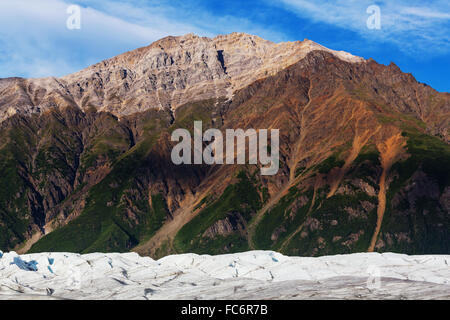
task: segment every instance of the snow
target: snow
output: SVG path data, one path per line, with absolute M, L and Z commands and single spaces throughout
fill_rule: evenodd
M 0 299 L 58 299 L 62 298 L 75 299 L 281 299 L 304 299 L 325 298 L 348 299 L 387 299 L 394 298 L 427 299 L 450 299 L 450 255 L 432 255 L 412 256 L 390 253 L 363 253 L 318 257 L 288 257 L 273 251 L 253 251 L 215 256 L 186 254 L 168 256 L 156 261 L 148 257 L 142 257 L 135 253 L 95 253 L 83 255 L 71 253 L 48 253 L 19 255 L 14 252 L 4 253 L 0 252 Z M 379 286 L 373 286 L 373 276 L 380 275 Z

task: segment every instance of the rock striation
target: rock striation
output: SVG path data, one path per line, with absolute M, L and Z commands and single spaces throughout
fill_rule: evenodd
M 345 52 L 338 52 L 326 48 L 309 40 L 293 42 L 274 43 L 255 36 L 242 33 L 233 33 L 212 38 L 201 37 L 192 34 L 176 37 L 169 36 L 144 47 L 98 63 L 79 72 L 59 78 L 30 79 L 12 78 L 0 80 L 0 122 L 14 114 L 27 114 L 40 113 L 54 107 L 76 106 L 83 110 L 94 107 L 97 111 L 106 111 L 118 116 L 128 115 L 154 108 L 174 110 L 179 106 L 189 102 L 209 99 L 230 98 L 236 90 L 243 88 L 256 80 L 273 75 L 303 58 L 311 51 L 318 50 L 329 52 L 345 61 L 360 62 L 365 60 Z

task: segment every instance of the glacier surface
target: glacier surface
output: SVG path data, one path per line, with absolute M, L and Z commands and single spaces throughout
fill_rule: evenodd
M 71 253 L 47 253 L 19 255 L 14 252 L 4 253 L 0 252 L 0 299 L 450 299 L 450 255 L 430 255 L 412 256 L 390 253 L 363 253 L 318 257 L 288 257 L 273 251 L 254 251 L 214 256 L 190 254 L 173 255 L 156 260 L 133 253 L 95 253 L 82 255 Z

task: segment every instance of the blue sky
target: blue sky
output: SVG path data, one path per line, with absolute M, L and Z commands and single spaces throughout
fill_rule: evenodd
M 411 72 L 418 81 L 427 83 L 439 91 L 450 92 L 450 0 L 421 1 L 417 0 L 338 0 L 334 1 L 322 0 L 248 0 L 244 1 L 226 0 L 133 0 L 0 0 L 0 77 L 20 76 L 29 77 L 59 76 L 77 71 L 99 61 L 148 44 L 167 35 L 179 35 L 191 32 L 204 36 L 212 36 L 236 31 L 251 33 L 276 42 L 310 39 L 335 50 L 342 50 L 386 64 L 393 61 L 405 72 Z M 81 30 L 70 30 L 65 26 L 69 15 L 66 10 L 72 4 L 80 5 L 81 9 Z M 369 29 L 366 22 L 370 15 L 366 10 L 371 5 L 377 5 L 381 11 L 381 29 Z

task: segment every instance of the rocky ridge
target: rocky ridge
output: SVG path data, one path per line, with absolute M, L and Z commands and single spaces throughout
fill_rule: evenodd
M 360 62 L 365 60 L 342 51 L 334 51 L 308 40 L 294 42 L 274 43 L 255 36 L 242 33 L 233 33 L 228 35 L 221 35 L 212 39 L 191 34 L 177 37 L 170 36 L 155 42 L 150 45 L 101 62 L 76 73 L 59 78 L 28 79 L 12 78 L 0 80 L 0 122 L 17 113 L 22 114 L 41 113 L 53 107 L 77 106 L 83 111 L 91 107 L 98 111 L 106 111 L 118 116 L 128 115 L 154 108 L 174 110 L 179 106 L 189 102 L 226 97 L 230 98 L 234 92 L 261 78 L 273 75 L 303 58 L 311 51 L 318 50 L 329 52 L 345 61 Z

